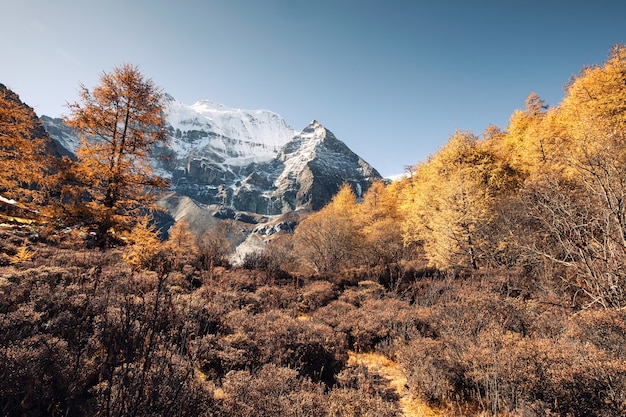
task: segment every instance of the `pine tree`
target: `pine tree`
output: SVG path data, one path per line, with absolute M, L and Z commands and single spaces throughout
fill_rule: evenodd
M 77 153 L 78 161 L 72 169 L 72 177 L 79 185 L 69 190 L 82 201 L 83 210 L 79 211 L 98 226 L 98 238 L 102 245 L 108 244 L 108 229 L 128 227 L 138 210 L 146 207 L 154 198 L 153 189 L 165 188 L 168 184 L 165 180 L 153 174 L 150 164 L 153 148 L 167 140 L 162 100 L 162 93 L 150 79 L 146 79 L 134 65 L 126 64 L 100 76 L 100 84 L 91 91 L 82 85 L 80 94 L 82 103 L 70 104 L 71 113 L 65 122 L 79 132 L 81 140 Z

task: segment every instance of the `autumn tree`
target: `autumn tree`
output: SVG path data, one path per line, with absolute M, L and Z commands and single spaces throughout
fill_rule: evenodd
M 356 254 L 361 243 L 360 231 L 355 227 L 356 197 L 350 185 L 344 184 L 330 202 L 321 210 L 311 215 L 302 222 L 297 228 L 294 235 L 294 251 L 300 258 L 302 262 L 311 268 L 317 273 L 327 273 L 336 272 L 343 267 L 347 266 Z
M 608 59 L 603 65 L 586 68 L 568 84 L 566 97 L 554 113 L 554 124 L 560 126 L 557 135 L 560 142 L 561 159 L 559 169 L 553 169 L 551 175 L 536 177 L 526 186 L 528 210 L 551 244 L 533 247 L 546 261 L 564 267 L 564 279 L 578 291 L 587 295 L 589 305 L 600 305 L 604 307 L 626 306 L 626 198 L 626 88 L 626 46 L 614 46 Z
M 506 134 L 501 144 L 504 154 L 510 163 L 520 169 L 526 171 L 534 171 L 538 165 L 548 162 L 548 151 L 545 143 L 546 137 L 539 132 L 547 111 L 547 106 L 541 98 L 535 93 L 531 93 L 526 100 L 524 110 L 516 110 L 510 118 Z
M 400 263 L 404 254 L 404 247 L 402 235 L 402 214 L 399 208 L 398 201 L 399 188 L 398 183 L 393 183 L 387 186 L 381 181 L 372 184 L 363 197 L 363 201 L 357 204 L 356 226 L 360 229 L 363 237 L 362 254 L 363 261 L 371 271 L 382 274 L 387 281 L 397 283 L 400 270 Z
M 442 149 L 425 163 L 419 165 L 402 197 L 402 209 L 404 213 L 403 232 L 405 244 L 421 244 L 431 265 L 444 269 L 460 266 L 476 269 L 484 263 L 485 257 L 496 243 L 497 237 L 489 235 L 487 226 L 496 218 L 495 206 L 500 194 L 516 186 L 516 173 L 472 133 L 458 131 L 446 144 Z
M 157 261 L 157 256 L 161 250 L 162 243 L 159 238 L 156 228 L 152 220 L 149 216 L 141 216 L 129 232 L 125 233 L 125 238 L 128 242 L 123 258 L 130 267 L 135 270 L 148 269 L 155 269 Z
M 77 154 L 78 160 L 72 172 L 75 183 L 71 190 L 74 195 L 82 199 L 83 210 L 98 227 L 97 233 L 101 243 L 106 244 L 109 230 L 114 227 L 127 227 L 136 212 L 154 199 L 153 190 L 166 187 L 166 181 L 153 173 L 150 166 L 150 158 L 155 145 L 163 143 L 167 139 L 161 90 L 150 79 L 146 79 L 135 65 L 125 64 L 101 75 L 100 84 L 91 91 L 81 84 L 80 93 L 81 103 L 70 104 L 71 113 L 65 122 L 77 131 L 81 138 Z
M 46 179 L 46 161 L 44 156 L 45 146 L 43 139 L 35 136 L 34 132 L 39 122 L 33 112 L 19 100 L 17 95 L 0 84 L 0 192 L 7 197 L 20 199 L 25 198 L 30 199 L 38 197 L 37 190 L 40 190 Z
M 164 249 L 173 259 L 174 263 L 174 267 L 181 267 L 186 264 L 192 263 L 194 259 L 198 256 L 198 247 L 195 236 L 189 229 L 189 224 L 183 220 L 177 220 L 168 232 L 169 238 L 164 245 Z

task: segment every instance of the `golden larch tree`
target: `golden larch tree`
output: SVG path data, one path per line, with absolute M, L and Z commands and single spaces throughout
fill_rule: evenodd
M 495 207 L 499 195 L 516 184 L 515 173 L 506 163 L 498 158 L 483 141 L 470 132 L 457 131 L 441 150 L 426 162 L 419 165 L 411 179 L 411 186 L 404 189 L 405 194 L 401 198 L 403 215 L 403 234 L 406 245 L 420 244 L 423 248 L 430 264 L 439 268 L 446 269 L 459 266 L 477 269 L 483 261 L 484 256 L 495 243 L 494 237 L 489 235 L 487 227 L 496 216 Z
M 81 102 L 70 105 L 71 113 L 65 122 L 77 131 L 81 138 L 77 154 L 78 160 L 74 167 L 73 179 L 84 188 L 73 187 L 72 191 L 84 201 L 87 196 L 82 215 L 87 214 L 98 227 L 98 236 L 101 243 L 106 244 L 109 230 L 114 227 L 127 227 L 138 210 L 146 207 L 154 198 L 153 190 L 167 187 L 167 182 L 153 173 L 150 164 L 154 146 L 162 144 L 167 140 L 162 94 L 152 81 L 144 77 L 136 66 L 125 64 L 101 75 L 100 84 L 91 91 L 81 85 L 80 96 Z
M 35 138 L 34 131 L 39 122 L 33 112 L 19 100 L 17 95 L 0 84 L 0 193 L 8 198 L 25 199 L 39 199 L 42 185 L 46 182 L 46 171 L 49 167 L 45 157 L 45 144 L 43 138 Z
M 361 234 L 355 225 L 356 203 L 356 196 L 349 184 L 344 184 L 330 202 L 321 210 L 311 215 L 302 222 L 297 228 L 294 235 L 294 251 L 302 262 L 310 267 L 317 273 L 329 273 L 336 272 L 349 265 L 354 259 L 362 242 Z
M 560 143 L 560 169 L 552 169 L 552 174 L 535 178 L 527 184 L 529 213 L 538 221 L 546 241 L 551 242 L 537 250 L 547 261 L 565 267 L 567 282 L 588 296 L 588 306 L 618 307 L 624 308 L 626 304 L 626 209 L 626 46 L 618 45 L 613 48 L 605 64 L 585 68 L 567 85 L 566 96 L 553 115 Z
M 396 282 L 398 278 L 400 262 L 404 254 L 404 247 L 402 235 L 402 217 L 398 202 L 399 187 L 397 183 L 386 186 L 381 180 L 373 183 L 364 195 L 361 203 L 357 204 L 357 217 L 356 226 L 361 232 L 363 237 L 362 254 L 363 261 L 371 272 L 384 275 L 384 278 L 392 282 Z
M 129 266 L 135 270 L 148 269 L 155 269 L 158 255 L 162 247 L 162 243 L 159 238 L 157 230 L 152 220 L 149 216 L 140 216 L 137 221 L 130 231 L 124 233 L 127 242 L 127 246 L 123 258 Z
M 164 249 L 172 259 L 175 268 L 177 269 L 185 265 L 193 262 L 198 257 L 198 249 L 197 240 L 194 234 L 190 231 L 188 222 L 181 220 L 177 220 L 168 232 L 169 237 L 168 238 L 164 245 Z

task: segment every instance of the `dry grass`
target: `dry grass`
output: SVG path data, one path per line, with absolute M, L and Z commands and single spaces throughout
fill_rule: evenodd
M 411 395 L 407 387 L 407 379 L 400 365 L 381 354 L 375 353 L 358 353 L 350 352 L 349 357 L 349 364 L 354 365 L 362 365 L 368 368 L 368 370 L 385 378 L 389 383 L 390 387 L 395 390 L 400 399 L 399 404 L 405 417 L 436 417 L 441 416 L 431 409 L 427 404 Z

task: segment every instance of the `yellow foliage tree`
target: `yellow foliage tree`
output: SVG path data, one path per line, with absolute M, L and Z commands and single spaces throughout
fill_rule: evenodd
M 541 252 L 549 261 L 561 264 L 570 272 L 570 283 L 589 296 L 590 304 L 598 304 L 605 307 L 626 306 L 626 229 L 626 46 L 616 45 L 603 65 L 586 68 L 568 84 L 566 97 L 554 112 L 552 125 L 558 127 L 546 137 L 559 137 L 560 167 L 552 170 L 552 174 L 544 177 L 536 176 L 528 185 L 530 200 L 528 205 L 553 245 L 541 248 Z
M 504 154 L 508 156 L 510 163 L 518 168 L 527 171 L 533 171 L 535 167 L 543 163 L 547 162 L 546 150 L 544 146 L 544 137 L 539 132 L 543 120 L 546 114 L 547 107 L 539 96 L 535 93 L 531 93 L 526 100 L 525 106 L 525 110 L 516 110 L 511 116 L 507 130 L 507 134 L 503 142 L 505 149 Z
M 325 273 L 336 272 L 342 268 L 350 265 L 357 253 L 361 243 L 361 232 L 355 227 L 356 197 L 350 185 L 344 184 L 329 204 L 318 212 L 312 214 L 301 223 L 297 228 L 294 235 L 294 251 L 301 261 L 317 273 Z
M 17 264 L 28 261 L 32 260 L 36 253 L 36 251 L 30 250 L 25 241 L 20 247 L 15 255 L 11 259 L 11 264 Z
M 355 226 L 359 229 L 363 239 L 362 248 L 362 255 L 363 263 L 368 266 L 371 271 L 377 273 L 383 272 L 387 280 L 397 282 L 399 271 L 400 263 L 404 254 L 404 247 L 402 233 L 402 216 L 397 202 L 399 197 L 399 185 L 393 183 L 387 186 L 382 182 L 374 182 L 363 196 L 363 201 L 356 206 L 357 210 Z M 385 271 L 376 271 L 377 267 L 382 267 Z
M 145 269 L 155 269 L 157 260 L 157 256 L 161 250 L 162 243 L 159 238 L 157 231 L 149 216 L 141 216 L 132 229 L 125 234 L 128 244 L 125 252 L 122 257 L 130 267 L 136 270 Z
M 37 119 L 26 106 L 21 103 L 17 95 L 0 84 L 0 191 L 5 197 L 19 199 L 32 199 L 39 200 L 41 196 L 38 192 L 46 181 L 46 175 L 47 162 L 44 156 L 45 146 L 43 139 L 35 137 L 33 133 L 38 123 Z
M 494 245 L 497 237 L 489 235 L 487 227 L 496 216 L 495 205 L 500 194 L 515 187 L 517 183 L 516 172 L 493 153 L 487 143 L 481 141 L 472 133 L 457 131 L 441 150 L 426 162 L 419 165 L 401 199 L 404 218 L 402 226 L 405 244 L 422 244 L 430 265 L 444 269 L 460 266 L 465 267 L 478 268 L 490 246 Z
M 180 267 L 193 261 L 198 255 L 198 247 L 195 236 L 189 229 L 189 224 L 183 220 L 177 220 L 168 232 L 169 236 L 164 245 L 164 249 L 173 259 L 175 267 Z
M 161 92 L 150 79 L 146 79 L 135 66 L 126 64 L 100 76 L 100 84 L 91 91 L 82 85 L 80 93 L 82 102 L 70 105 L 71 113 L 65 122 L 81 134 L 81 140 L 77 152 L 78 162 L 73 166 L 72 187 L 65 189 L 85 204 L 81 214 L 90 216 L 92 221 L 98 225 L 98 239 L 106 246 L 109 228 L 128 226 L 136 214 L 136 210 L 149 204 L 154 199 L 153 190 L 166 187 L 168 182 L 152 173 L 149 159 L 155 145 L 163 143 L 167 139 Z M 89 195 L 85 203 L 85 194 Z

